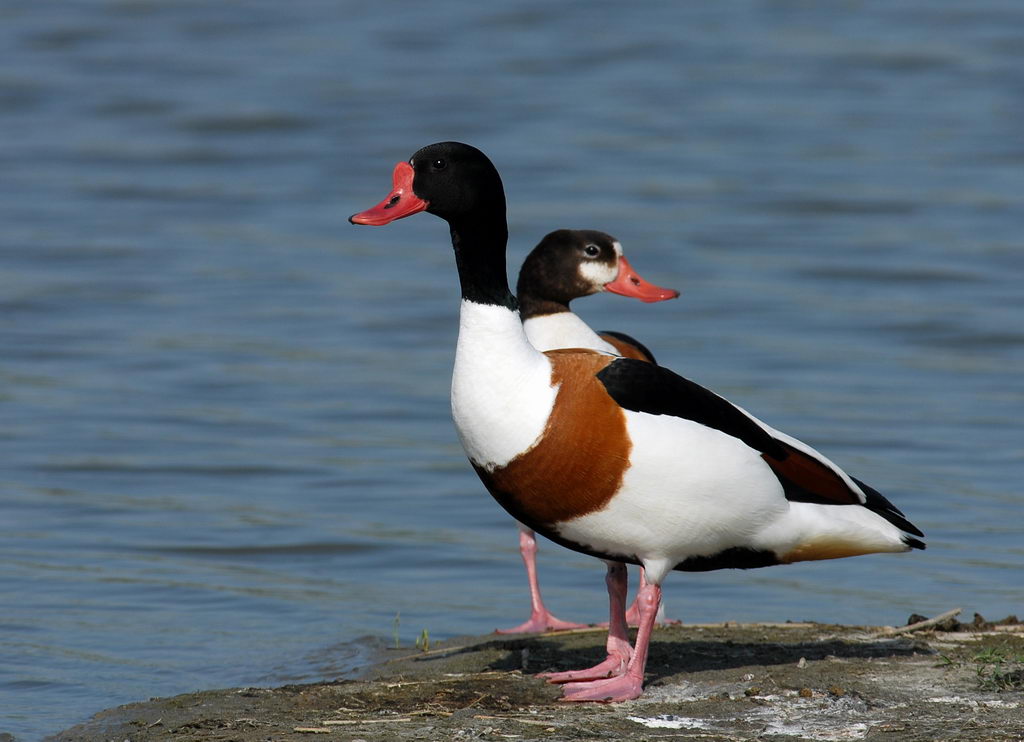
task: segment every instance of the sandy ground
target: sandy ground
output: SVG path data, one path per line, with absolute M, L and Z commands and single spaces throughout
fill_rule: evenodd
M 1018 624 L 994 626 L 980 621 L 970 624 L 946 623 L 895 636 L 883 628 L 810 624 L 669 626 L 654 632 L 644 697 L 618 705 L 559 703 L 559 689 L 532 676 L 536 672 L 584 667 L 603 658 L 604 633 L 599 630 L 515 638 L 484 637 L 451 641 L 426 653 L 411 649 L 393 650 L 360 679 L 273 688 L 247 688 L 207 691 L 138 703 L 98 713 L 93 719 L 49 738 L 63 742 L 237 741 L 384 740 L 866 740 L 871 741 L 1024 740 L 1024 627 Z

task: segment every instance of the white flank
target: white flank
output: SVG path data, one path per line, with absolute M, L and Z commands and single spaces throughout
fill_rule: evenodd
M 618 355 L 617 350 L 598 336 L 585 322 L 572 312 L 559 312 L 559 313 L 531 318 L 523 322 L 523 328 L 530 343 L 540 351 L 570 348 L 584 348 Z
M 730 435 L 686 419 L 626 411 L 627 428 L 632 442 L 631 463 L 618 493 L 602 510 L 557 525 L 559 535 L 610 556 L 638 557 L 647 569 L 649 579 L 658 584 L 668 571 L 691 556 L 711 556 L 734 546 L 769 551 L 781 556 L 800 545 L 819 542 L 858 545 L 865 553 L 906 551 L 899 529 L 864 507 L 853 505 L 822 505 L 787 501 L 781 484 L 757 451 Z
M 627 429 L 632 442 L 631 461 L 620 490 L 604 509 L 558 525 L 559 534 L 603 553 L 637 557 L 647 566 L 649 579 L 659 583 L 667 571 L 690 556 L 709 556 L 734 546 L 747 546 L 761 527 L 785 515 L 788 505 L 780 484 L 756 451 L 732 436 L 683 418 L 625 411 Z
M 549 360 L 532 346 L 527 339 L 518 313 L 504 307 L 463 300 L 460 312 L 460 327 L 453 374 L 451 399 L 453 418 L 463 446 L 472 462 L 487 469 L 503 466 L 533 445 L 542 433 L 552 409 L 557 391 L 551 382 L 552 367 Z

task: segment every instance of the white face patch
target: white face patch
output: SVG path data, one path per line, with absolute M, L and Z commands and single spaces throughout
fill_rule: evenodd
M 584 259 L 579 265 L 578 272 L 582 279 L 593 288 L 593 292 L 598 292 L 603 290 L 604 285 L 616 279 L 619 272 L 617 260 L 611 265 L 595 259 L 591 260 Z M 616 242 L 617 254 L 621 254 L 621 249 Z

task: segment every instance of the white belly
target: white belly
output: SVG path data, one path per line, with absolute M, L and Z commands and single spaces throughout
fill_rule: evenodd
M 644 562 L 667 565 L 667 570 L 691 556 L 709 556 L 731 547 L 751 545 L 760 529 L 784 516 L 789 506 L 779 483 L 757 452 L 735 438 L 692 421 L 626 411 L 627 427 L 632 441 L 631 466 L 626 470 L 621 488 L 604 509 L 557 525 L 558 534 L 602 554 L 637 557 Z

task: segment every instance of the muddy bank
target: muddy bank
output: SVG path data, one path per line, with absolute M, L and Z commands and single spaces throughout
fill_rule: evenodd
M 398 649 L 359 679 L 304 685 L 207 691 L 134 704 L 102 712 L 89 721 L 50 738 L 62 742 L 220 741 L 356 740 L 622 740 L 698 739 L 703 740 L 1024 740 L 1024 634 L 1021 626 L 953 622 L 895 635 L 882 628 L 815 624 L 670 626 L 655 631 L 643 698 L 618 705 L 559 703 L 559 689 L 533 677 L 533 673 L 587 666 L 603 658 L 604 633 L 600 630 L 512 639 L 488 637 L 455 641 L 427 653 Z

